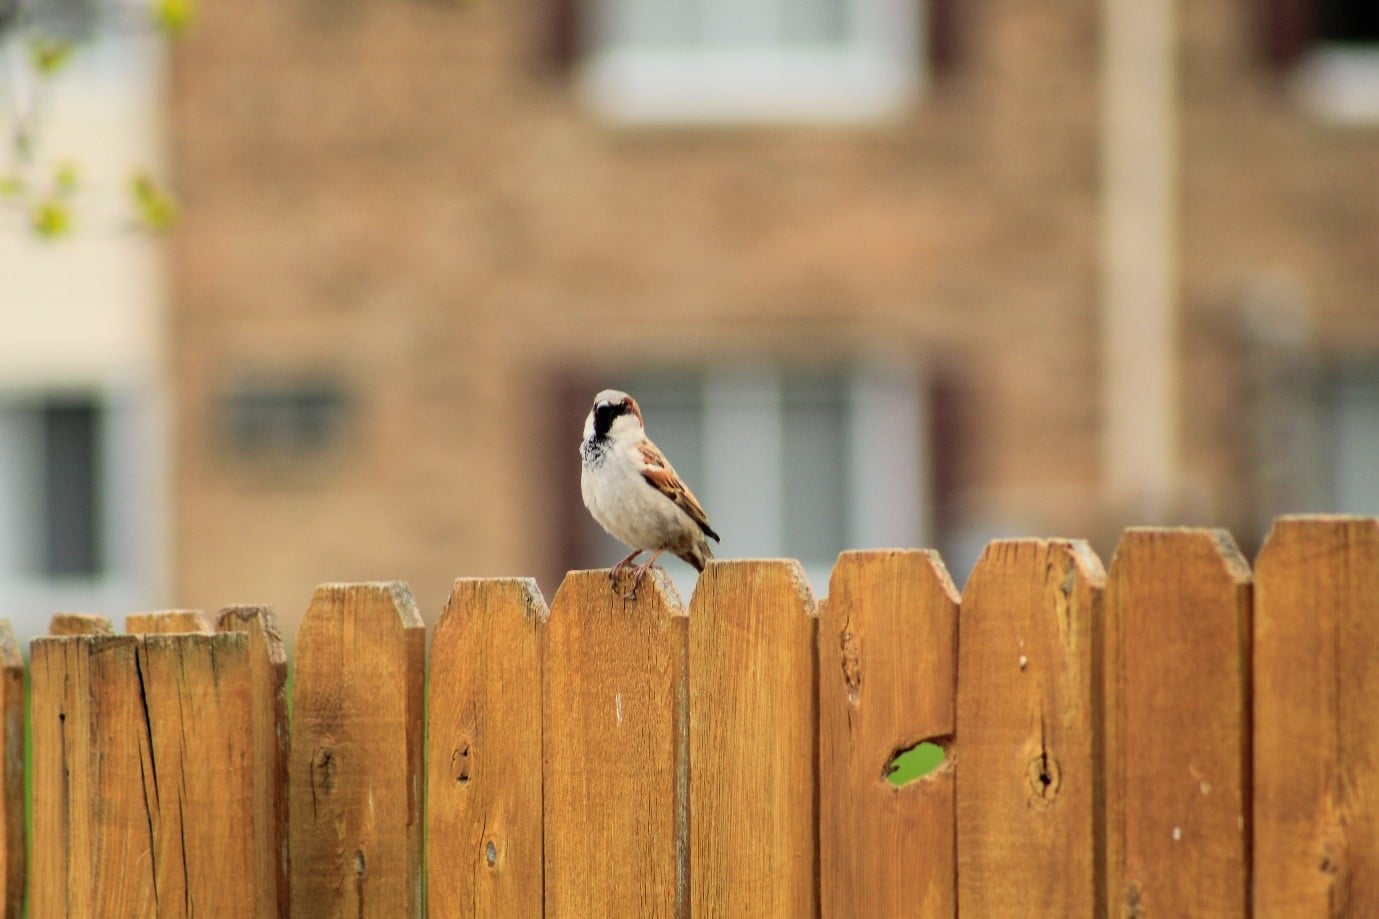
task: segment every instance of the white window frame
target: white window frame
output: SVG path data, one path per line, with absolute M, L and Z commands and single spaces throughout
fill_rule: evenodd
M 837 45 L 789 45 L 774 43 L 751 46 L 709 44 L 701 47 L 673 47 L 616 43 L 610 22 L 616 0 L 589 0 L 593 13 L 586 23 L 592 46 L 579 71 L 579 88 L 591 107 L 609 121 L 631 124 L 864 123 L 890 119 L 904 112 L 922 91 L 923 71 L 921 56 L 923 20 L 918 0 L 853 0 L 850 39 Z M 736 0 L 704 0 L 710 7 L 731 10 Z
M 127 612 L 156 606 L 164 579 L 164 460 L 160 445 L 165 441 L 162 405 L 157 395 L 146 388 L 91 387 L 11 390 L 2 396 L 8 402 L 39 404 L 44 396 L 77 393 L 93 395 L 100 414 L 98 445 L 97 522 L 101 564 L 95 575 L 51 575 L 35 572 L 0 570 L 0 606 L 21 644 L 46 632 L 53 612 L 88 612 L 106 615 L 116 622 Z M 24 533 L 5 533 L 6 542 L 35 536 L 37 529 Z
M 713 549 L 722 557 L 785 557 L 783 466 L 790 459 L 783 455 L 784 428 L 780 384 L 784 367 L 754 364 L 721 366 L 704 372 L 700 386 L 702 463 L 701 481 L 689 482 L 724 541 Z M 844 370 L 848 385 L 846 427 L 848 527 L 844 537 L 846 549 L 920 547 L 931 537 L 928 481 L 931 475 L 928 410 L 922 373 L 906 363 L 876 362 Z M 826 596 L 835 558 L 804 558 L 800 560 L 816 596 Z M 687 603 L 696 584 L 696 572 L 674 561 L 665 567 Z M 649 419 L 650 435 L 655 440 L 655 418 Z
M 1342 124 L 1370 125 L 1379 123 L 1379 43 L 1359 45 L 1322 42 L 1308 51 L 1299 63 L 1291 81 L 1294 94 L 1305 108 L 1322 119 Z

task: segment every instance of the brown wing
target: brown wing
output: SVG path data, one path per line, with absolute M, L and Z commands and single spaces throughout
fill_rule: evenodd
M 695 497 L 657 447 L 650 440 L 642 440 L 634 446 L 645 465 L 641 472 L 647 482 L 669 498 L 690 516 L 705 534 L 717 541 L 721 541 L 719 536 L 709 525 L 706 513 Z

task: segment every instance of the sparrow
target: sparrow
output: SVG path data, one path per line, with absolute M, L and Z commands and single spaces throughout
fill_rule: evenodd
M 582 462 L 581 489 L 583 500 L 594 519 L 613 537 L 635 549 L 610 570 L 610 582 L 616 590 L 617 578 L 642 552 L 651 552 L 649 559 L 634 568 L 631 589 L 621 596 L 633 600 L 641 580 L 663 552 L 669 551 L 701 572 L 713 556 L 707 539 L 721 540 L 709 523 L 705 511 L 658 447 L 646 437 L 642 413 L 635 399 L 621 391 L 610 389 L 599 392 L 585 421 L 580 452 Z

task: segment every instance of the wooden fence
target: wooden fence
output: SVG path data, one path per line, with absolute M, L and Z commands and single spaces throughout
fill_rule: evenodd
M 817 605 L 793 561 L 714 562 L 685 610 L 664 577 L 648 578 L 634 603 L 610 591 L 606 572 L 571 572 L 548 608 L 531 580 L 459 580 L 430 640 L 403 584 L 328 585 L 317 589 L 297 636 L 290 719 L 285 694 L 286 658 L 270 611 L 242 606 L 223 611 L 213 627 L 191 612 L 130 616 L 124 636 L 96 617 L 60 616 L 32 648 L 32 856 L 27 873 L 30 916 L 724 916 L 1379 916 L 1379 521 L 1360 518 L 1281 518 L 1251 571 L 1224 531 L 1137 528 L 1125 532 L 1109 571 L 1081 541 L 1017 540 L 990 544 L 960 598 L 937 555 L 924 551 L 845 552 Z M 16 916 L 24 885 L 22 665 L 12 640 L 3 646 L 4 794 L 1 804 L 7 913 Z M 887 779 L 897 755 L 925 740 L 944 748 L 940 768 L 899 787 Z

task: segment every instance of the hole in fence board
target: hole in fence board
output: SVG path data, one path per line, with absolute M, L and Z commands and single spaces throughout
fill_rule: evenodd
M 930 775 L 942 765 L 946 756 L 944 748 L 939 744 L 929 741 L 923 741 L 910 747 L 897 750 L 886 765 L 884 775 L 887 781 L 895 787 L 900 787 Z

